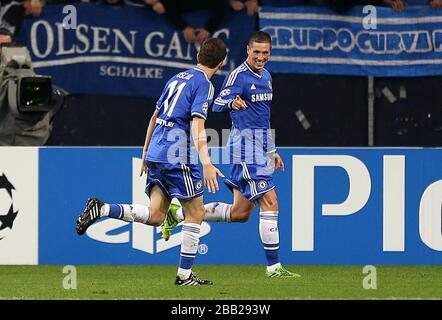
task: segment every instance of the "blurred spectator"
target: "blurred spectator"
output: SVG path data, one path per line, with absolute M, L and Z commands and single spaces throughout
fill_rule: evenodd
M 0 28 L 0 48 L 1 50 L 1 45 L 7 43 L 12 43 L 13 39 L 12 33 L 7 29 L 5 28 Z
M 236 11 L 240 11 L 244 9 L 246 9 L 247 13 L 249 16 L 253 16 L 258 10 L 258 1 L 256 0 L 241 0 L 243 1 L 237 0 L 232 0 L 228 2 L 230 3 L 229 4 L 232 9 Z
M 433 0 L 429 2 L 431 3 L 430 4 L 433 9 L 437 10 L 442 9 L 442 0 Z
M 163 4 L 163 3 L 158 0 L 145 0 L 145 3 L 153 8 L 151 9 L 158 14 L 164 14 L 165 12 L 165 8 Z
M 239 11 L 245 8 L 245 5 L 243 1 L 233 0 L 234 1 L 229 1 L 229 4 L 232 9 L 236 11 Z
M 113 6 L 120 6 L 124 4 L 123 0 L 104 0 L 104 4 L 107 4 Z
M 260 3 L 264 6 L 286 7 L 301 5 L 306 5 L 307 0 L 261 0 Z
M 144 0 L 123 0 L 125 5 L 137 7 L 145 7 L 146 4 Z
M 74 0 L 45 0 L 44 3 L 44 5 L 59 4 L 64 4 L 78 2 L 80 1 Z M 87 1 L 83 0 L 82 0 L 80 2 L 92 2 L 88 0 Z
M 213 33 L 223 20 L 226 14 L 226 8 L 227 6 L 224 0 L 213 0 L 209 1 L 205 0 L 188 0 L 184 1 L 180 0 L 162 0 L 161 2 L 164 6 L 166 18 L 174 25 L 176 29 L 182 31 L 185 39 L 189 43 L 197 43 L 201 44 Z M 205 10 L 209 10 L 209 16 L 205 25 L 205 27 L 196 29 L 188 24 L 185 20 L 182 15 L 185 12 L 200 10 Z
M 306 4 L 309 5 L 328 7 L 339 13 L 344 13 L 349 10 L 355 6 L 360 5 L 369 5 L 367 4 L 375 5 L 379 2 L 378 1 L 362 0 L 306 0 Z
M 399 0 L 383 0 L 383 2 L 384 4 L 392 7 L 396 12 L 400 12 L 404 10 L 405 6 L 405 4 L 403 1 Z
M 119 6 L 123 6 L 125 5 L 137 7 L 143 7 L 146 5 L 145 4 L 144 0 L 81 0 L 81 2 L 95 2 L 98 4 L 102 5 Z
M 403 11 L 406 6 L 427 5 L 431 6 L 433 9 L 437 10 L 442 9 L 442 0 L 409 0 L 405 1 L 399 0 L 382 0 L 383 5 L 391 6 L 395 11 L 399 12 Z
M 40 15 L 42 10 L 42 4 L 41 0 L 1 0 L 0 15 L 0 27 L 8 30 L 14 35 L 18 34 L 21 27 L 23 23 L 25 16 L 31 15 L 35 17 Z
M 31 15 L 34 17 L 40 16 L 40 15 L 42 11 L 43 4 L 41 0 L 24 0 L 23 3 L 23 5 L 25 9 L 25 15 L 27 16 Z

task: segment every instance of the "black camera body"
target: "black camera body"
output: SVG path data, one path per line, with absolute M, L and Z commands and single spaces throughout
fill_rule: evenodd
M 12 110 L 16 110 L 20 113 L 37 112 L 49 112 L 54 108 L 52 96 L 52 84 L 51 77 L 38 75 L 35 74 L 28 69 L 19 69 L 14 71 L 11 78 L 8 83 L 8 101 Z
M 8 80 L 7 91 L 8 89 L 8 102 L 13 112 L 25 113 L 30 112 L 48 112 L 52 110 L 54 106 L 52 95 L 52 80 L 50 76 L 36 75 L 32 68 L 29 50 L 25 47 L 12 47 L 6 46 L 1 49 L 0 71 L 2 82 Z

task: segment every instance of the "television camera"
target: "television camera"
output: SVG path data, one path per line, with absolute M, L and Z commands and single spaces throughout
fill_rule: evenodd
M 2 44 L 0 56 L 0 145 L 12 145 L 35 146 L 44 145 L 48 139 L 52 129 L 52 121 L 54 117 L 64 104 L 64 99 L 67 94 L 64 90 L 52 84 L 52 80 L 50 76 L 39 75 L 34 72 L 29 51 L 26 47 Z

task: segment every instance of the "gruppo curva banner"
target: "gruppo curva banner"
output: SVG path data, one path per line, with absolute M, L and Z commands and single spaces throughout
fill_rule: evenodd
M 199 45 L 187 43 L 181 31 L 175 29 L 163 15 L 158 15 L 148 8 L 124 6 L 120 7 L 87 3 L 74 3 L 67 6 L 59 5 L 45 6 L 40 17 L 26 19 L 20 34 L 22 41 L 30 51 L 36 73 L 54 76 L 54 83 L 73 94 L 104 94 L 134 96 L 159 97 L 164 85 L 170 77 L 181 71 L 195 66 Z M 256 26 L 256 17 L 250 17 L 244 12 L 231 12 L 211 36 L 221 38 L 229 48 L 225 67 L 212 78 L 215 86 L 221 86 L 224 76 L 244 61 L 246 57 L 246 47 L 248 39 Z M 202 11 L 184 13 L 184 17 L 193 28 L 203 27 L 209 17 L 209 13 Z
M 442 226 L 441 222 L 442 186 L 442 148 L 382 149 L 351 148 L 345 149 L 313 148 L 283 148 L 279 151 L 285 163 L 285 172 L 276 171 L 274 175 L 279 204 L 280 255 L 285 264 L 335 264 L 340 265 L 393 264 L 442 264 Z M 15 148 L 1 148 L 0 170 L 14 187 L 14 212 L 19 211 L 11 229 L 0 240 L 0 264 L 177 264 L 179 257 L 181 227 L 177 227 L 169 241 L 162 240 L 159 228 L 136 223 L 132 224 L 113 219 L 101 219 L 88 229 L 86 235 L 78 236 L 75 231 L 75 220 L 84 207 L 88 197 L 95 196 L 108 203 L 150 203 L 144 192 L 145 177 L 139 177 L 141 148 L 27 148 L 28 155 Z M 265 258 L 258 230 L 257 208 L 248 223 L 203 223 L 197 264 L 265 264 Z M 217 194 L 204 194 L 204 202 L 232 202 L 232 195 L 224 185 Z M 9 203 L 5 205 L 10 185 L 4 182 L 5 196 L 1 198 L 0 221 L 8 223 Z M 225 176 L 229 174 L 229 166 L 223 162 L 227 158 L 217 154 L 223 149 L 212 149 L 212 156 Z M 27 171 L 14 170 L 10 163 L 22 163 L 25 157 Z
M 329 8 L 321 7 L 301 7 L 286 8 L 264 7 L 260 12 L 260 29 L 269 33 L 272 38 L 272 56 L 267 67 L 271 72 L 324 74 L 390 77 L 434 76 L 442 74 L 442 15 L 428 6 L 407 7 L 400 14 L 389 7 L 357 6 L 343 14 L 338 14 Z

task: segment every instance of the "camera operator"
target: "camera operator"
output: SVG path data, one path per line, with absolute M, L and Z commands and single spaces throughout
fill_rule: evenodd
M 14 44 L 11 32 L 6 29 L 0 28 L 0 146 L 40 146 L 45 144 L 49 137 L 52 130 L 52 122 L 54 117 L 63 105 L 66 94 L 62 89 L 52 85 L 51 77 L 37 75 L 33 70 L 29 51 L 24 47 Z
M 1 51 L 1 46 L 5 43 L 12 43 L 12 35 L 10 31 L 4 28 L 0 28 L 0 49 Z

